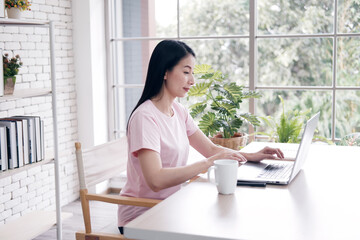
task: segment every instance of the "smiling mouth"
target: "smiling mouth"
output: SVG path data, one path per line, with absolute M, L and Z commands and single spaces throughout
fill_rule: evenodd
M 190 89 L 191 88 L 183 88 L 187 93 Z

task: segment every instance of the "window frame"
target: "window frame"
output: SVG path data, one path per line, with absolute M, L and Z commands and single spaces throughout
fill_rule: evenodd
M 107 19 L 106 23 L 107 27 L 106 38 L 108 69 L 108 91 L 109 135 L 111 139 L 117 138 L 127 133 L 125 129 L 120 129 L 120 125 L 125 124 L 117 118 L 120 110 L 118 104 L 119 97 L 116 93 L 116 89 L 142 88 L 145 84 L 114 84 L 119 71 L 113 65 L 117 62 L 114 61 L 116 52 L 116 42 L 121 41 L 132 41 L 145 40 L 149 41 L 153 40 L 160 41 L 165 39 L 182 40 L 198 40 L 205 39 L 209 40 L 220 39 L 237 39 L 244 38 L 249 39 L 249 80 L 247 88 L 254 91 L 259 90 L 323 90 L 332 91 L 331 132 L 331 140 L 335 142 L 341 140 L 335 137 L 336 115 L 336 110 L 335 108 L 337 91 L 348 90 L 360 91 L 360 86 L 337 86 L 336 82 L 337 68 L 337 39 L 343 37 L 360 37 L 360 33 L 338 33 L 337 19 L 338 17 L 338 0 L 334 1 L 333 33 L 319 34 L 288 34 L 266 35 L 259 35 L 257 32 L 258 27 L 257 22 L 257 0 L 249 0 L 249 35 L 235 35 L 213 36 L 181 36 L 180 31 L 180 0 L 177 0 L 177 36 L 165 38 L 163 37 L 126 37 L 116 38 L 111 36 L 115 29 L 114 16 L 115 7 L 113 3 L 117 0 L 108 0 L 105 8 Z M 333 42 L 332 71 L 332 86 L 263 86 L 258 84 L 257 65 L 257 54 L 258 56 L 257 40 L 267 38 L 273 39 L 286 38 L 293 38 L 297 39 L 308 38 L 331 38 Z M 249 113 L 256 114 L 256 99 L 249 99 Z M 255 130 L 250 125 L 249 131 L 250 135 Z

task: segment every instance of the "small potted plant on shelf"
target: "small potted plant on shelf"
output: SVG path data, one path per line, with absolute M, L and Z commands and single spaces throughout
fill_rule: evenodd
M 14 89 L 16 80 L 16 75 L 18 74 L 19 70 L 19 69 L 23 64 L 21 61 L 19 54 L 13 57 L 11 59 L 7 53 L 3 55 L 3 66 L 4 86 L 4 94 L 13 94 Z
M 7 10 L 7 14 L 8 18 L 20 19 L 21 17 L 21 13 L 22 11 L 31 10 L 30 8 L 31 4 L 28 0 L 5 0 L 5 7 Z
M 197 102 L 190 106 L 191 116 L 195 119 L 199 118 L 199 128 L 216 144 L 238 150 L 242 146 L 246 146 L 248 134 L 239 132 L 240 127 L 246 122 L 257 127 L 260 122 L 256 116 L 246 112 L 240 112 L 240 103 L 245 99 L 262 97 L 259 93 L 254 91 L 243 91 L 243 86 L 238 85 L 234 82 L 230 81 L 227 76 L 220 71 L 216 71 L 209 65 L 204 64 L 195 66 L 194 73 L 199 76 L 197 84 L 191 88 L 188 94 L 188 100 L 195 97 Z

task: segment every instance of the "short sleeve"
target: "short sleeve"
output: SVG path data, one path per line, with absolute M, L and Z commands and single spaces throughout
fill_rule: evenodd
M 187 136 L 191 136 L 192 135 L 199 129 L 195 122 L 194 121 L 188 110 L 184 107 L 184 110 L 186 114 L 185 122 L 186 124 L 186 128 Z
M 154 119 L 154 118 L 141 112 L 137 112 L 137 113 L 133 115 L 129 124 L 128 134 L 129 152 L 137 158 L 137 151 L 144 148 L 153 150 L 160 153 L 160 132 L 159 128 Z

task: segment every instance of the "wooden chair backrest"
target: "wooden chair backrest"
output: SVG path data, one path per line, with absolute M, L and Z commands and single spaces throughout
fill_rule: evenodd
M 118 175 L 122 172 L 126 170 L 127 161 L 128 156 L 127 151 L 127 137 L 122 137 L 122 138 L 115 140 L 87 149 L 82 150 L 80 143 L 76 143 L 76 155 L 78 163 L 78 167 L 80 184 L 81 189 L 83 189 L 92 186 L 109 179 Z
M 78 173 L 80 184 L 80 196 L 85 228 L 85 232 L 76 232 L 76 240 L 88 240 L 92 239 L 103 240 L 112 240 L 125 239 L 121 234 L 95 233 L 92 230 L 90 212 L 90 206 L 89 201 L 98 201 L 117 204 L 147 207 L 151 207 L 159 203 L 162 200 L 154 199 L 139 198 L 108 194 L 88 193 L 87 187 L 89 187 L 118 175 L 126 169 L 127 161 L 127 137 L 122 137 L 122 138 L 84 150 L 81 149 L 81 145 L 79 142 L 75 142 L 77 164 L 78 168 Z

